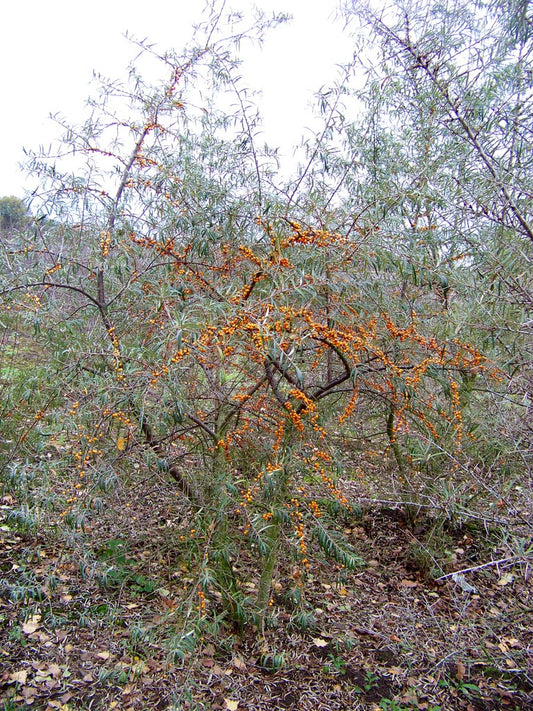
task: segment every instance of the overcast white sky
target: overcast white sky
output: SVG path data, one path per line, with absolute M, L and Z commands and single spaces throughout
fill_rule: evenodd
M 48 145 L 59 131 L 48 118 L 52 112 L 78 120 L 83 116 L 85 100 L 89 94 L 93 70 L 112 78 L 125 77 L 127 65 L 135 54 L 134 48 L 123 36 L 126 31 L 140 39 L 147 38 L 163 50 L 173 47 L 180 48 L 190 37 L 192 24 L 199 19 L 205 0 L 92 0 L 88 4 L 69 0 L 19 0 L 3 5 L 0 35 L 0 72 L 2 95 L 0 113 L 0 195 L 23 195 L 28 182 L 18 165 L 24 158 L 23 147 L 37 149 L 41 144 Z M 265 139 L 272 145 L 281 145 L 286 152 L 296 143 L 310 121 L 309 107 L 313 92 L 336 77 L 336 64 L 350 60 L 352 52 L 350 39 L 335 18 L 340 0 L 227 0 L 227 8 L 246 9 L 254 5 L 268 11 L 276 10 L 293 14 L 292 22 L 273 31 L 262 49 L 254 50 L 245 67 L 246 77 L 264 94 L 260 104 L 265 124 Z

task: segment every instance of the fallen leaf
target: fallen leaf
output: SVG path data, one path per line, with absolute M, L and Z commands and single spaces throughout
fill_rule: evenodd
M 35 700 L 34 698 L 38 692 L 34 687 L 29 686 L 25 686 L 21 691 L 21 693 L 24 698 L 27 705 L 30 705 Z
M 407 579 L 403 579 L 399 584 L 403 587 L 409 588 L 413 588 L 418 586 L 418 582 L 410 580 Z
M 41 614 L 36 614 L 31 617 L 24 623 L 22 625 L 22 629 L 25 634 L 33 634 L 40 626 Z
M 317 647 L 321 648 L 326 647 L 328 646 L 329 642 L 321 638 L 313 638 L 312 640 L 314 645 Z
M 460 681 L 464 678 L 465 672 L 465 667 L 463 663 L 459 660 L 457 663 L 457 673 L 456 675 L 458 680 Z
M 126 439 L 122 437 L 118 437 L 116 445 L 118 450 L 120 451 L 124 451 L 126 448 Z
M 131 670 L 134 674 L 139 675 L 146 675 L 150 670 L 148 664 L 144 660 L 140 660 L 133 665 L 132 664 Z
M 237 701 L 227 698 L 224 699 L 228 711 L 237 711 L 238 707 L 238 701 Z
M 39 684 L 40 684 L 48 680 L 50 680 L 50 678 L 46 672 L 38 672 L 34 677 L 34 683 Z
M 104 651 L 103 652 L 99 652 L 96 656 L 105 661 L 106 660 L 107 660 L 110 658 L 111 654 L 109 651 Z
M 418 704 L 418 698 L 416 692 L 410 688 L 405 694 L 400 697 L 402 702 L 412 707 L 416 707 L 421 708 Z
M 10 683 L 11 682 L 17 682 L 23 684 L 25 684 L 27 679 L 27 670 L 23 669 L 12 673 L 9 678 Z
M 519 640 L 513 637 L 504 637 L 503 640 L 507 643 L 509 647 L 514 648 L 516 648 L 521 646 Z
M 514 576 L 512 573 L 508 572 L 508 573 L 503 574 L 497 582 L 498 587 L 499 586 L 505 586 L 513 582 L 514 580 Z

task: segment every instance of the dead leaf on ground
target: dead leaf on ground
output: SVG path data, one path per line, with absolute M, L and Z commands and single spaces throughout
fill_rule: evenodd
M 26 635 L 33 634 L 40 626 L 41 615 L 39 614 L 35 614 L 30 617 L 26 622 L 22 624 L 22 630 Z
M 38 690 L 31 686 L 25 686 L 21 691 L 21 695 L 24 697 L 26 704 L 30 705 L 34 701 L 34 697 L 38 694 Z
M 505 586 L 513 582 L 514 580 L 514 575 L 510 572 L 506 573 L 504 573 L 499 579 L 497 582 L 498 587 L 499 586 Z
M 514 648 L 519 648 L 521 645 L 519 640 L 513 637 L 503 637 L 503 640 L 509 647 Z
M 23 670 L 16 671 L 12 673 L 9 677 L 9 682 L 14 683 L 12 682 L 17 682 L 23 684 L 25 684 L 27 679 L 27 674 L 28 674 L 27 670 L 23 669 Z
M 329 642 L 321 638 L 313 638 L 312 640 L 314 645 L 317 647 L 321 648 L 326 647 L 328 646 Z
M 232 661 L 232 665 L 236 668 L 241 670 L 245 670 L 246 668 L 246 663 L 239 657 L 235 657 Z

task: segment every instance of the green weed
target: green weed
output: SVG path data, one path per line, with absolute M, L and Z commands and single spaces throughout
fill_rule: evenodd
M 346 672 L 346 662 L 341 656 L 330 653 L 329 656 L 330 662 L 323 666 L 323 672 L 326 674 L 337 674 L 344 675 Z

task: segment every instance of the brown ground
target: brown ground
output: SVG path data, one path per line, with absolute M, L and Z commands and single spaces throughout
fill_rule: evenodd
M 302 710 L 364 709 L 487 710 L 533 708 L 533 579 L 530 553 L 517 555 L 516 538 L 478 526 L 455 527 L 428 517 L 407 525 L 399 509 L 371 506 L 341 522 L 344 532 L 366 563 L 360 570 L 351 573 L 327 561 L 314 565 L 306 583 L 306 604 L 317 625 L 305 630 L 295 624 L 298 572 L 290 563 L 277 572 L 270 624 L 262 638 L 251 624 L 241 632 L 215 620 L 218 602 L 216 595 L 207 600 L 207 614 L 196 645 L 182 659 L 169 653 L 175 639 L 195 621 L 184 618 L 183 596 L 195 597 L 196 584 L 178 553 L 177 541 L 191 525 L 188 507 L 167 503 L 177 498 L 162 482 L 151 480 L 131 496 L 114 494 L 114 505 L 95 517 L 86 530 L 64 535 L 23 531 L 9 515 L 19 502 L 5 494 L 0 512 L 0 704 L 3 711 L 30 708 L 47 710 L 165 709 Z M 464 578 L 435 580 L 440 575 L 512 557 L 511 561 L 465 574 Z M 246 592 L 253 596 L 256 584 L 251 560 L 244 555 L 239 562 L 247 579 Z

